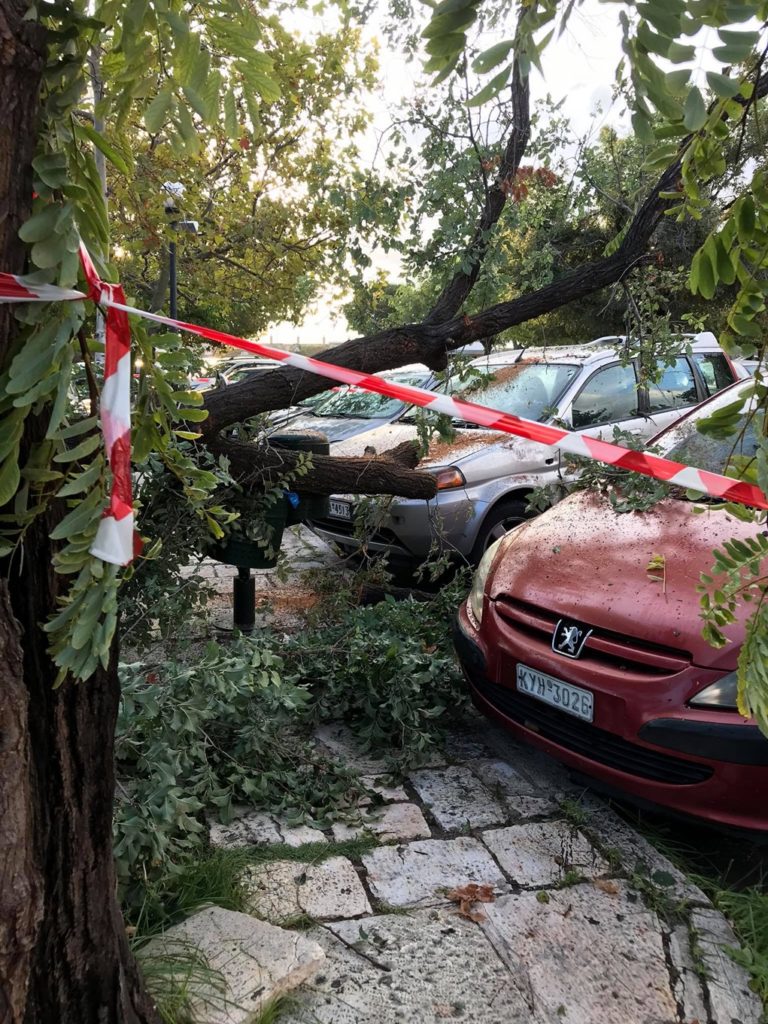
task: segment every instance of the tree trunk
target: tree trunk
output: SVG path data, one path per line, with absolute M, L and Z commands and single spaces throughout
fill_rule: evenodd
M 0 563 L 0 873 L 0 1020 L 7 1024 L 142 1024 L 158 1020 L 129 950 L 117 899 L 112 849 L 113 741 L 119 694 L 115 655 L 109 669 L 78 685 L 69 682 L 54 691 L 55 668 L 46 654 L 47 640 L 40 626 L 55 608 L 59 580 L 51 568 L 50 518 L 41 517 L 30 528 L 19 551 Z M 27 0 L 0 0 L 0 95 L 3 99 L 4 129 L 0 138 L 0 269 L 22 272 L 24 250 L 16 235 L 21 222 L 29 212 L 32 193 L 31 161 L 34 151 L 40 80 L 44 63 L 45 35 L 35 23 L 23 20 Z M 7 367 L 16 328 L 8 306 L 0 306 L 0 371 Z M 45 420 L 29 416 L 23 442 L 24 452 L 45 432 Z

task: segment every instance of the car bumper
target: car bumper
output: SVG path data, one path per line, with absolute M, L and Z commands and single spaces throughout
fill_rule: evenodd
M 370 554 L 388 555 L 391 561 L 409 562 L 421 561 L 429 555 L 433 544 L 437 544 L 459 556 L 467 557 L 472 549 L 479 524 L 485 514 L 487 502 L 470 499 L 463 487 L 439 492 L 433 500 L 405 499 L 393 502 L 377 529 L 373 529 L 365 541 L 365 551 Z M 354 522 L 330 517 L 320 520 L 313 520 L 311 526 L 324 539 L 350 552 L 362 550 L 361 540 L 354 536 Z
M 693 711 L 670 697 L 669 686 L 663 679 L 640 688 L 605 683 L 588 686 L 595 698 L 595 723 L 587 723 L 517 691 L 514 684 L 517 661 L 585 688 L 586 682 L 577 661 L 567 665 L 550 651 L 536 650 L 533 644 L 518 645 L 492 622 L 476 631 L 462 605 L 455 624 L 454 643 L 476 706 L 519 738 L 535 746 L 612 791 L 683 814 L 733 828 L 768 832 L 768 741 L 755 726 L 727 712 Z M 679 692 L 691 683 L 677 678 L 671 690 Z M 486 605 L 486 615 L 494 614 Z

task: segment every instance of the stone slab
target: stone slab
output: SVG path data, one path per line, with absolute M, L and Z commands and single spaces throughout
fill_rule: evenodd
M 328 752 L 335 760 L 346 765 L 364 775 L 386 774 L 389 766 L 386 758 L 365 752 L 355 740 L 351 730 L 345 725 L 338 723 L 331 723 L 319 726 L 315 733 L 315 738 Z
M 404 788 L 399 785 L 393 785 L 389 780 L 388 776 L 373 776 L 362 776 L 361 781 L 367 788 L 375 792 L 387 803 L 398 802 L 407 802 L 409 797 Z M 361 805 L 365 805 L 366 801 L 361 801 Z
M 738 947 L 739 943 L 732 929 L 720 912 L 714 909 L 693 909 L 691 919 L 696 953 L 701 958 L 706 973 L 705 984 L 709 998 L 712 1019 L 718 1024 L 759 1024 L 764 1020 L 761 1001 L 749 987 L 749 976 L 743 968 L 734 962 L 727 952 L 728 947 Z
M 678 925 L 668 935 L 669 958 L 674 969 L 672 981 L 672 992 L 682 1012 L 682 1021 L 686 1024 L 695 1021 L 705 1024 L 709 1017 L 702 981 L 697 971 L 691 948 L 691 936 L 687 925 Z
M 209 840 L 212 846 L 227 848 L 284 844 L 295 848 L 311 843 L 327 843 L 327 839 L 320 830 L 304 825 L 291 827 L 276 817 L 261 811 L 249 811 L 243 807 L 235 809 L 235 818 L 227 825 L 213 820 L 209 825 Z
M 296 1001 L 280 1019 L 282 1024 L 444 1024 L 453 1020 L 459 1024 L 530 1024 L 530 1007 L 524 995 L 511 983 L 510 973 L 479 928 L 447 909 L 417 911 L 412 914 L 376 916 L 361 922 L 344 922 L 308 933 L 328 952 L 324 968 L 296 994 Z
M 590 793 L 584 793 L 578 802 L 585 815 L 584 828 L 596 839 L 604 850 L 613 850 L 619 855 L 623 869 L 630 874 L 637 872 L 655 882 L 665 894 L 674 899 L 686 902 L 692 906 L 711 907 L 711 902 L 700 888 L 693 883 L 665 856 L 646 839 L 632 828 L 598 797 Z
M 371 913 L 371 908 L 359 877 L 352 863 L 345 857 L 331 857 L 316 864 L 281 860 L 248 866 L 243 872 L 242 879 L 248 911 L 277 924 L 288 923 L 306 915 L 314 920 L 349 918 Z
M 516 741 L 509 733 L 496 723 L 487 720 L 483 736 L 486 745 L 492 750 L 496 757 L 505 761 L 538 788 L 544 785 L 555 800 L 564 796 L 582 792 L 584 787 L 572 781 L 566 767 L 542 752 Z
M 552 798 L 547 786 L 534 786 L 518 771 L 506 761 L 498 759 L 482 759 L 472 762 L 472 770 L 505 808 L 511 818 L 515 820 L 524 820 L 558 813 L 560 809 L 558 803 Z
M 233 820 L 227 824 L 212 820 L 209 826 L 209 840 L 212 847 L 232 848 L 261 845 L 274 845 L 283 842 L 275 821 L 270 814 L 259 811 L 249 812 L 241 808 L 236 808 Z
M 395 803 L 386 806 L 378 811 L 372 811 L 372 818 L 360 825 L 349 825 L 345 823 L 335 823 L 332 827 L 334 839 L 338 841 L 355 838 L 368 832 L 373 834 L 382 842 L 401 842 L 417 839 L 430 838 L 431 834 L 429 827 L 418 805 L 407 803 Z
M 466 766 L 451 766 L 440 770 L 425 769 L 413 772 L 409 777 L 410 782 L 437 822 L 447 832 L 455 832 L 471 828 L 482 828 L 507 821 L 507 812 Z
M 491 753 L 483 738 L 482 728 L 475 729 L 471 728 L 466 729 L 449 731 L 445 740 L 445 752 L 448 759 L 463 762 L 473 762 L 477 759 L 490 757 Z
M 193 948 L 199 951 L 215 975 L 211 982 L 190 985 L 190 1010 L 192 1018 L 210 1024 L 251 1024 L 269 1001 L 303 983 L 316 972 L 325 959 L 324 951 L 317 942 L 301 934 L 283 929 L 244 914 L 211 906 L 195 914 L 151 941 L 145 949 L 145 955 L 178 955 Z
M 591 878 L 608 873 L 609 867 L 580 832 L 562 820 L 514 825 L 506 828 L 484 832 L 482 838 L 504 870 L 514 881 L 523 886 L 544 886 L 560 882 L 569 871 L 575 871 L 583 877 Z
M 378 848 L 362 857 L 371 894 L 390 907 L 425 906 L 437 904 L 445 900 L 444 891 L 473 882 L 492 885 L 497 892 L 508 892 L 509 886 L 498 867 L 482 844 L 470 837 L 461 837 L 451 840 L 433 840 L 417 841 L 403 846 Z
M 617 885 L 615 893 L 607 893 L 588 883 L 548 893 L 549 901 L 543 904 L 535 893 L 511 894 L 483 907 L 487 918 L 480 926 L 514 974 L 518 987 L 528 991 L 532 1009 L 531 1021 L 568 1024 L 671 1024 L 679 1019 L 671 989 L 658 920 L 625 885 Z

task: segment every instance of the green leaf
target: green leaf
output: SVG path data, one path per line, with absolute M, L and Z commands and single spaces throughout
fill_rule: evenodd
M 512 68 L 509 66 L 498 74 L 478 93 L 473 96 L 466 104 L 470 107 L 474 107 L 479 106 L 493 98 L 506 84 L 511 74 Z
M 686 100 L 684 108 L 684 123 L 686 128 L 690 131 L 695 132 L 702 128 L 707 119 L 707 111 L 703 98 L 699 89 L 695 85 L 690 91 Z
M 85 440 L 78 445 L 71 449 L 66 449 L 54 456 L 54 461 L 58 463 L 64 463 L 79 460 L 92 453 L 103 442 L 100 433 L 96 433 Z
M 106 158 L 118 170 L 126 176 L 130 176 L 132 170 L 130 160 L 113 145 L 108 142 L 101 133 L 96 131 L 86 123 L 79 123 L 76 127 L 76 133 L 81 137 L 88 139 Z
M 723 43 L 728 46 L 739 47 L 744 57 L 748 56 L 754 47 L 758 44 L 760 37 L 759 31 L 742 31 L 719 28 L 718 34 Z
M 476 20 L 476 12 L 471 6 L 446 14 L 434 16 L 422 33 L 423 38 L 430 38 L 455 32 L 469 27 Z
M 480 74 L 484 74 L 491 70 L 507 58 L 514 44 L 514 40 L 507 40 L 496 44 L 483 52 L 477 57 L 473 63 L 473 70 Z
M 234 139 L 238 138 L 240 133 L 235 93 L 231 89 L 225 93 L 223 109 L 224 111 L 224 129 L 227 135 L 230 139 Z
M 632 124 L 634 132 L 640 142 L 646 145 L 652 145 L 655 140 L 653 129 L 650 120 L 640 111 L 635 111 L 632 116 Z
M 13 452 L 9 458 L 4 461 L 0 467 L 0 508 L 8 503 L 17 491 L 20 481 L 20 470 L 17 459 L 17 452 Z
M 100 509 L 102 498 L 98 491 L 94 491 L 83 500 L 59 522 L 50 533 L 51 539 L 58 540 L 75 536 L 86 531 L 101 515 Z
M 158 93 L 144 112 L 144 123 L 147 130 L 150 134 L 156 134 L 162 127 L 165 122 L 174 101 L 173 88 L 169 85 L 165 85 Z
M 55 233 L 55 225 L 62 208 L 60 204 L 50 203 L 34 214 L 21 227 L 18 233 L 21 240 L 27 243 L 36 243 L 47 239 Z
M 31 260 L 39 269 L 47 269 L 55 267 L 62 262 L 68 250 L 66 239 L 60 235 L 53 235 L 34 244 L 30 253 Z
M 82 493 L 90 489 L 93 484 L 99 479 L 102 473 L 104 465 L 103 457 L 98 456 L 88 468 L 74 477 L 66 481 L 64 485 L 57 491 L 57 497 L 62 498 L 71 496 Z
M 735 65 L 740 63 L 746 59 L 752 50 L 751 46 L 733 44 L 714 47 L 711 52 L 716 61 L 726 65 Z
M 40 180 L 51 188 L 59 189 L 67 183 L 69 178 L 69 172 L 65 155 L 61 152 L 41 154 L 32 161 L 32 166 Z
M 712 72 L 707 72 L 706 77 L 710 89 L 721 99 L 727 98 L 731 98 L 739 94 L 740 90 L 740 85 L 739 81 L 718 73 Z
M 739 241 L 743 243 L 747 243 L 752 240 L 755 232 L 756 220 L 755 205 L 751 196 L 745 195 L 738 203 L 734 212 L 735 219 Z
M 711 299 L 715 292 L 715 281 L 714 270 L 708 255 L 702 247 L 694 256 L 691 267 L 690 280 L 690 286 L 693 293 L 697 292 L 707 299 Z
M 435 37 L 429 40 L 426 45 L 426 51 L 433 57 L 451 57 L 455 54 L 460 52 L 464 49 L 466 42 L 466 36 L 462 33 L 450 33 L 443 36 Z
M 458 64 L 460 57 L 458 53 L 455 57 L 447 61 L 437 75 L 432 80 L 431 85 L 434 87 L 446 80 L 456 67 Z M 434 61 L 440 62 L 443 59 L 433 58 L 429 63 L 430 65 Z M 425 72 L 427 69 L 425 65 Z
M 696 55 L 696 50 L 694 46 L 690 45 L 684 45 L 674 41 L 669 44 L 666 56 L 671 62 L 676 64 L 681 63 L 690 62 L 694 60 Z
M 734 283 L 736 276 L 736 270 L 729 254 L 721 238 L 719 236 L 714 239 L 715 246 L 717 275 L 722 282 L 726 285 L 730 285 Z

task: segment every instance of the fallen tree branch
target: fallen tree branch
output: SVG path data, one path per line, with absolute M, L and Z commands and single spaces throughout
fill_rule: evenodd
M 651 239 L 664 213 L 677 202 L 660 195 L 678 191 L 683 159 L 693 136 L 682 139 L 676 159 L 666 168 L 635 213 L 616 252 L 568 272 L 545 287 L 477 313 L 436 322 L 431 316 L 462 303 L 477 279 L 484 249 L 469 274 L 458 273 L 440 298 L 427 320 L 344 342 L 322 357 L 327 362 L 368 373 L 380 372 L 417 361 L 437 370 L 446 367 L 448 353 L 470 342 L 489 337 L 585 297 L 620 281 L 646 258 Z M 204 406 L 210 415 L 198 427 L 210 448 L 225 443 L 214 438 L 229 425 L 270 410 L 286 408 L 329 387 L 329 379 L 285 366 L 257 373 L 244 381 L 205 395 Z M 316 482 L 321 494 L 342 491 L 395 494 L 412 497 L 428 497 L 435 493 L 427 476 L 399 466 L 386 473 L 381 470 L 383 455 L 375 459 L 317 459 Z M 528 130 L 522 120 L 514 129 L 506 150 L 511 165 L 521 160 Z M 768 74 L 760 74 L 755 83 L 754 99 L 768 95 Z M 528 96 L 513 88 L 523 119 Z M 246 466 L 245 453 L 237 461 Z M 285 452 L 279 456 L 285 466 Z M 522 133 L 515 143 L 515 132 Z
M 435 478 L 430 473 L 414 470 L 420 460 L 416 441 L 407 441 L 380 455 L 342 458 L 312 454 L 310 470 L 298 479 L 295 486 L 297 491 L 315 494 L 349 493 L 370 495 L 385 494 L 424 499 L 433 498 L 437 490 Z M 291 450 L 233 440 L 218 434 L 206 443 L 214 455 L 225 455 L 229 460 L 232 473 L 244 484 L 272 477 L 280 477 L 294 470 L 302 454 Z

